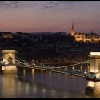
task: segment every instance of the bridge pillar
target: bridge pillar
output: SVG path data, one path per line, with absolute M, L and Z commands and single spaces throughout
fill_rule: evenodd
M 2 69 L 3 73 L 13 73 L 17 72 L 17 67 L 15 65 L 15 55 L 16 51 L 14 50 L 4 50 L 2 51 L 3 57 L 3 63 L 2 61 L 3 64 Z
M 31 69 L 32 78 L 34 75 L 34 69 Z
M 23 76 L 26 77 L 26 70 L 24 68 L 23 72 Z
M 87 81 L 88 80 L 86 89 L 85 93 L 86 91 L 86 94 L 91 94 L 95 95 L 99 93 L 100 93 L 100 52 L 90 52 L 90 56 L 89 54 L 90 60 L 90 66 L 88 70 L 89 71 L 86 77 Z
M 83 65 L 82 67 L 81 65 L 80 69 L 81 73 L 83 69 L 82 70 Z
M 73 72 L 75 69 L 73 66 L 72 68 Z

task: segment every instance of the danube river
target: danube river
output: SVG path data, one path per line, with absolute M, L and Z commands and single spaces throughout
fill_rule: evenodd
M 57 73 L 46 71 L 44 71 L 34 70 L 32 77 L 28 76 L 26 77 L 24 72 L 24 75 L 19 77 L 16 75 L 1 75 L 0 78 L 0 98 L 88 98 L 90 97 L 85 95 L 85 90 L 87 83 L 87 81 L 83 78 L 75 76 L 71 76 L 71 75 Z

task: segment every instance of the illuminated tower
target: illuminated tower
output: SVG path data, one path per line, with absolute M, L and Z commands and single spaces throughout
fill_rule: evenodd
M 86 77 L 88 81 L 87 80 L 86 94 L 98 95 L 100 92 L 100 52 L 90 52 L 90 56 L 89 54 L 90 60 L 90 66 L 89 71 Z
M 71 36 L 74 36 L 75 32 L 74 28 L 74 24 L 72 22 L 71 34 Z
M 2 69 L 4 73 L 15 73 L 17 70 L 17 68 L 15 64 L 15 55 L 16 51 L 14 50 L 4 50 L 2 51 L 3 55 L 3 63 L 2 61 L 3 64 Z

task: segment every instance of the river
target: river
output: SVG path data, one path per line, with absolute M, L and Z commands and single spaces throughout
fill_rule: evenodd
M 26 77 L 25 75 L 18 77 L 19 76 L 15 74 L 11 75 L 1 75 L 0 78 L 0 98 L 90 98 L 90 96 L 86 96 L 85 93 L 85 91 L 87 83 L 86 79 L 81 77 L 73 76 L 65 74 L 56 73 L 47 71 L 44 71 L 34 70 L 33 76 L 32 77 L 28 76 Z

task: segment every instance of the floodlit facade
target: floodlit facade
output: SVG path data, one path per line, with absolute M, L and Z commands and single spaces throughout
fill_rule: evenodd
M 71 34 L 71 36 L 73 36 L 76 42 L 96 42 L 96 43 L 100 42 L 100 35 L 93 33 L 86 34 L 84 33 L 79 33 L 75 31 L 74 26 L 72 23 Z
M 3 66 L 2 67 L 2 71 L 5 73 L 13 73 L 17 72 L 17 68 L 15 64 L 15 55 L 16 51 L 14 50 L 4 50 L 2 51 L 3 57 L 3 61 L 2 62 Z

